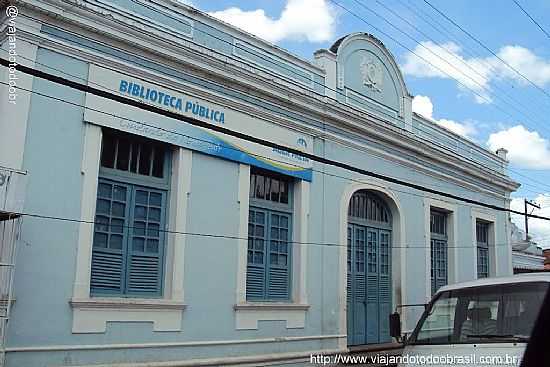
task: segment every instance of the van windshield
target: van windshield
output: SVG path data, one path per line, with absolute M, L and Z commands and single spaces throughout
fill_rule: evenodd
M 409 340 L 409 344 L 442 344 L 512 342 L 527 342 L 548 288 L 548 283 L 540 282 L 524 282 L 509 284 L 480 286 L 441 292 L 425 312 Z

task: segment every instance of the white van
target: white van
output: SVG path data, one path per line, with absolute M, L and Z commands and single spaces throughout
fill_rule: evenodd
M 535 273 L 503 277 L 488 278 L 446 286 L 439 289 L 427 306 L 415 329 L 406 341 L 399 367 L 424 365 L 431 366 L 519 366 L 538 313 L 550 284 L 550 273 Z M 399 338 L 401 334 L 399 317 L 397 313 L 390 317 L 391 336 Z

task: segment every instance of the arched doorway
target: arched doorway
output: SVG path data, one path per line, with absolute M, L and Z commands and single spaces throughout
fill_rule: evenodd
M 361 190 L 354 193 L 351 198 L 348 209 L 347 244 L 347 317 L 348 345 L 355 345 L 390 342 L 388 317 L 391 311 L 391 253 L 392 221 L 391 212 L 385 201 L 373 191 Z

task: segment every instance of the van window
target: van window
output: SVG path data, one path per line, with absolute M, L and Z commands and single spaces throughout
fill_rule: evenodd
M 432 344 L 485 343 L 509 341 L 527 342 L 548 287 L 548 283 L 536 282 L 481 286 L 454 290 L 440 293 L 423 315 L 410 339 L 410 344 Z

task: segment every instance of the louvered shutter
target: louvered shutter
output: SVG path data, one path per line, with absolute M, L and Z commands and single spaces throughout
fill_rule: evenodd
M 441 287 L 447 284 L 447 269 L 448 265 L 447 260 L 447 240 L 431 239 L 431 263 L 432 267 L 431 271 L 432 289 L 432 295 Z
M 379 256 L 380 264 L 379 275 L 380 273 L 379 282 L 379 307 L 380 343 L 389 342 L 391 341 L 389 330 L 389 316 L 391 312 L 391 272 L 390 251 L 391 235 L 389 231 L 383 230 L 379 230 Z
M 265 248 L 267 240 L 267 215 L 266 211 L 255 208 L 250 208 L 249 213 L 248 240 L 247 261 L 246 294 L 248 300 L 261 300 L 265 298 L 266 291 L 265 287 L 266 275 L 266 263 Z
M 277 212 L 269 212 L 269 256 L 267 260 L 269 270 L 267 276 L 267 299 L 272 300 L 288 300 L 290 297 L 289 293 L 290 277 L 290 253 L 289 249 L 290 231 L 290 215 Z
M 379 247 L 378 230 L 371 228 L 367 228 L 367 271 L 366 300 L 367 328 L 366 343 L 378 343 L 379 335 Z
M 131 228 L 129 228 L 127 265 L 126 288 L 128 294 L 148 296 L 156 296 L 161 295 L 162 291 L 163 262 L 165 235 L 164 229 L 165 225 L 166 199 L 166 192 L 158 190 L 136 186 L 133 190 L 130 218 Z
M 366 281 L 367 267 L 366 260 L 367 232 L 365 227 L 361 226 L 353 226 L 353 230 L 354 234 L 353 239 L 355 245 L 353 249 L 354 251 L 353 257 L 354 275 L 353 291 L 354 293 L 354 302 L 353 306 L 355 311 L 354 316 L 354 341 L 358 343 L 365 340 L 367 318 L 367 294 Z
M 97 192 L 96 211 L 92 252 L 91 275 L 91 294 L 119 294 L 123 292 L 125 265 L 125 255 L 126 229 L 129 210 L 130 186 L 113 182 L 108 180 L 99 179 Z
M 437 283 L 436 285 L 437 289 L 448 284 L 448 261 L 447 257 L 448 251 L 448 245 L 446 240 L 439 240 L 437 246 L 439 254 L 438 255 L 438 262 Z
M 353 317 L 350 317 L 350 315 L 354 315 L 353 308 L 354 293 L 352 287 L 354 283 L 352 279 L 353 275 L 352 268 L 352 252 L 353 230 L 353 226 L 350 224 L 348 224 L 347 233 L 347 317 L 347 328 L 348 338 L 349 344 L 353 344 L 354 326 L 354 322 Z

